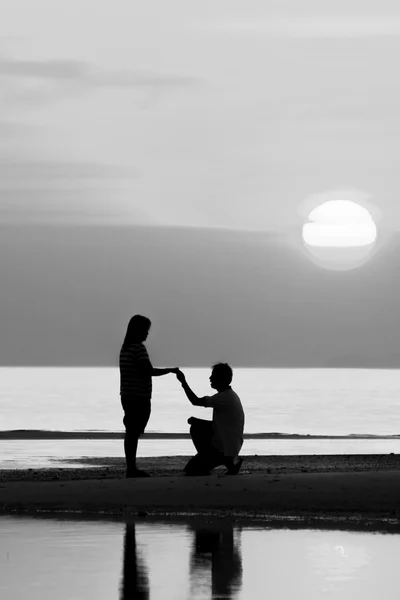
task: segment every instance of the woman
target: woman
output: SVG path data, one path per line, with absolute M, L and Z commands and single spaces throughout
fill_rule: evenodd
M 137 469 L 136 462 L 138 439 L 144 431 L 149 419 L 151 411 L 152 377 L 178 372 L 176 368 L 159 369 L 152 367 L 144 342 L 147 338 L 152 323 L 148 318 L 141 315 L 135 315 L 130 319 L 124 341 L 122 345 L 119 358 L 120 378 L 120 393 L 122 406 L 125 414 L 123 421 L 126 429 L 124 445 L 127 469 L 125 477 L 149 477 L 149 474 L 144 471 Z

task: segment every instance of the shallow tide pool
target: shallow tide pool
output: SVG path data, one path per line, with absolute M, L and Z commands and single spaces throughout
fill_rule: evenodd
M 86 466 L 75 463 L 74 460 L 84 457 L 96 457 L 100 459 L 106 457 L 115 457 L 124 458 L 123 439 L 111 440 L 78 440 L 0 440 L 0 469 L 12 469 L 62 467 L 72 467 Z M 241 455 L 307 455 L 320 454 L 324 455 L 343 454 L 400 454 L 400 440 L 392 439 L 317 439 L 305 440 L 287 439 L 273 440 L 245 439 Z M 181 439 L 158 440 L 148 439 L 140 439 L 138 449 L 138 457 L 177 456 L 189 456 L 194 454 L 194 447 L 191 440 Z
M 277 598 L 281 600 L 333 598 L 355 600 L 398 599 L 400 592 L 400 571 L 397 565 L 400 552 L 400 535 L 395 533 L 375 533 L 334 529 L 308 529 L 288 526 L 278 528 L 260 523 L 239 524 L 225 519 L 178 521 L 131 521 L 70 518 L 46 518 L 3 516 L 0 521 L 0 600 L 90 600 L 130 600 L 137 598 L 156 600 L 176 600 L 229 598 L 243 600 L 262 598 Z

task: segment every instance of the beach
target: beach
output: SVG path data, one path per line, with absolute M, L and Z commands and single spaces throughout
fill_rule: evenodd
M 125 479 L 124 459 L 119 458 L 78 458 L 76 468 L 20 469 L 0 471 L 0 514 L 70 511 L 96 513 L 153 515 L 164 514 L 205 514 L 227 516 L 267 516 L 361 519 L 390 519 L 400 523 L 400 454 L 383 455 L 349 455 L 245 456 L 241 472 L 236 476 L 185 477 L 181 472 L 189 457 L 184 456 L 144 458 L 138 460 L 138 466 L 150 473 L 151 477 L 142 479 Z

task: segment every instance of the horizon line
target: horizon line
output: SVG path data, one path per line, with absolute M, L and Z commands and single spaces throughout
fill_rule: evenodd
M 0 431 L 0 441 L 9 440 L 33 440 L 86 439 L 122 439 L 125 435 L 125 431 L 80 430 L 82 431 L 67 431 L 55 430 L 16 429 L 12 430 L 4 430 Z M 316 439 L 327 439 L 331 440 L 340 439 L 380 439 L 400 439 L 400 434 L 360 434 L 354 433 L 337 435 L 323 434 L 308 434 L 277 432 L 261 432 L 257 433 L 244 433 L 244 439 L 299 439 L 303 440 Z M 191 439 L 190 433 L 180 432 L 170 432 L 150 431 L 144 433 L 141 439 Z

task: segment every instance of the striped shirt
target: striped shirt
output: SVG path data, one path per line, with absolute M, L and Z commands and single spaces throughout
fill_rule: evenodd
M 119 358 L 120 376 L 120 395 L 133 395 L 140 398 L 150 400 L 152 392 L 152 377 L 148 374 L 143 374 L 138 364 L 143 361 L 150 361 L 148 353 L 143 343 L 134 343 L 127 347 L 121 349 Z

